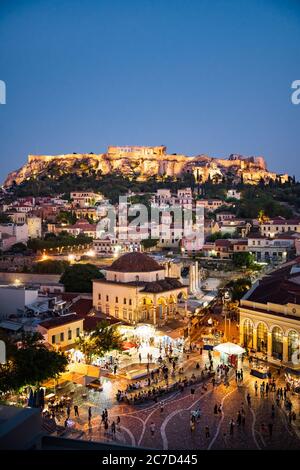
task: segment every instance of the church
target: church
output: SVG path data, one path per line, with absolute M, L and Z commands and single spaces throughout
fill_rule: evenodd
M 131 324 L 148 323 L 159 326 L 163 325 L 174 319 L 178 315 L 185 316 L 187 312 L 187 300 L 188 292 L 187 287 L 182 284 L 178 278 L 166 277 L 165 268 L 148 255 L 138 252 L 130 252 L 121 256 L 105 269 L 105 279 L 93 280 L 93 305 L 95 310 Z

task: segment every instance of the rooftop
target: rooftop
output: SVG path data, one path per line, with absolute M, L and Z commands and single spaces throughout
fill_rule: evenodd
M 164 268 L 160 265 L 152 258 L 144 253 L 136 252 L 130 252 L 132 253 L 127 253 L 121 256 L 115 261 L 112 264 L 109 268 L 106 268 L 106 270 L 111 271 L 128 273 L 145 272 L 150 272 L 164 270 Z

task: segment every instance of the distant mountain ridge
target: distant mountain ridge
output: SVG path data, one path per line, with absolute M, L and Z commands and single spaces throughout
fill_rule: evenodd
M 189 156 L 181 154 L 168 154 L 166 146 L 144 147 L 133 147 L 127 146 L 121 147 L 109 146 L 106 153 L 100 154 L 87 154 L 41 155 L 29 155 L 27 163 L 18 170 L 9 173 L 3 186 L 9 187 L 15 184 L 19 184 L 32 178 L 37 179 L 41 176 L 48 175 L 55 179 L 71 172 L 79 175 L 98 176 L 113 173 L 117 173 L 140 180 L 146 180 L 150 177 L 179 177 L 185 173 L 192 173 L 196 181 L 201 183 L 210 180 L 217 183 L 230 177 L 233 182 L 239 182 L 242 178 L 245 183 L 256 184 L 263 179 L 266 182 L 280 178 L 281 182 L 288 181 L 288 174 L 279 175 L 267 170 L 265 159 L 260 156 L 253 156 L 247 157 L 237 154 L 232 154 L 227 158 L 217 158 L 206 155 Z

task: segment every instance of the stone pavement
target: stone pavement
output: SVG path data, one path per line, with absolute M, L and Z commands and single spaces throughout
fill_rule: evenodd
M 114 439 L 111 434 L 105 435 L 100 415 L 103 408 L 99 408 L 96 403 L 86 402 L 80 406 L 80 418 L 73 418 L 76 430 L 81 430 L 80 439 L 118 442 L 141 447 L 160 449 L 300 449 L 300 440 L 293 426 L 289 424 L 286 413 L 282 404 L 279 408 L 275 401 L 275 392 L 270 392 L 268 398 L 256 397 L 254 391 L 255 378 L 249 375 L 248 368 L 244 363 L 244 381 L 238 386 L 233 375 L 228 386 L 222 383 L 214 388 L 210 381 L 206 392 L 199 383 L 193 396 L 188 386 L 183 392 L 175 392 L 163 399 L 163 411 L 161 411 L 161 403 L 156 404 L 152 401 L 143 405 L 133 406 L 115 402 L 109 407 L 109 424 L 119 416 L 121 420 Z M 229 423 L 232 418 L 236 422 L 238 410 L 245 409 L 245 426 L 235 426 L 232 436 L 229 431 Z M 191 411 L 200 408 L 202 416 L 197 420 L 195 431 L 191 433 L 190 424 Z M 92 419 L 89 427 L 87 416 L 88 406 L 92 406 Z M 214 404 L 222 405 L 222 413 L 214 414 Z M 269 436 L 268 425 L 271 421 L 273 425 L 273 434 Z M 150 433 L 150 425 L 153 421 L 155 428 L 154 437 Z M 271 418 L 271 407 L 275 402 L 275 418 Z M 251 396 L 251 406 L 248 406 L 246 398 L 248 391 Z M 209 438 L 205 434 L 205 426 L 209 426 Z M 282 377 L 279 381 L 282 386 Z

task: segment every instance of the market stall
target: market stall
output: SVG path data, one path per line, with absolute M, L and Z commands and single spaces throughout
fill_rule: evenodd
M 246 352 L 245 349 L 236 344 L 228 342 L 226 343 L 222 343 L 214 347 L 213 350 L 219 352 L 221 356 L 221 362 L 232 366 L 235 367 L 237 366 L 239 357 Z

